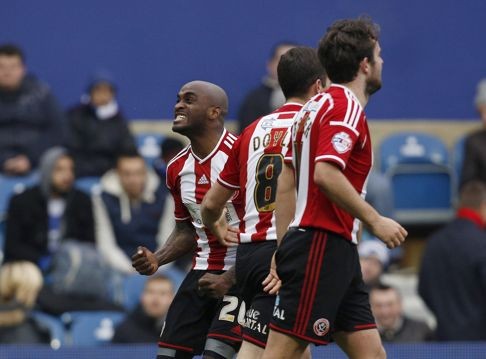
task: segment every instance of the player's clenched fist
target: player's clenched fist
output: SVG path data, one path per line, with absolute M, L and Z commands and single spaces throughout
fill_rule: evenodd
M 400 246 L 404 242 L 406 237 L 407 237 L 408 233 L 400 224 L 395 221 L 391 219 L 386 217 L 380 216 L 376 222 L 372 224 L 370 229 L 373 234 L 387 245 L 387 247 L 391 249 Z
M 155 273 L 159 267 L 157 259 L 154 253 L 153 253 L 148 249 L 144 247 L 139 246 L 136 253 L 132 257 L 132 265 L 140 274 L 147 275 L 151 275 Z

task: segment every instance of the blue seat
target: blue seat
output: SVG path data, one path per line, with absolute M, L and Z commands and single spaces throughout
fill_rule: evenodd
M 77 312 L 68 312 L 63 314 L 61 318 L 67 328 L 69 328 L 68 335 L 66 340 L 69 344 L 79 346 L 94 346 L 98 345 L 109 344 L 113 338 L 115 327 L 125 318 L 125 313 L 109 311 L 81 311 Z
M 154 160 L 160 157 L 161 151 L 160 146 L 163 140 L 163 135 L 155 133 L 142 133 L 135 136 L 137 148 L 141 156 L 146 160 L 147 164 L 152 165 Z
M 456 141 L 453 147 L 451 155 L 452 159 L 452 162 L 455 173 L 457 179 L 457 183 L 459 186 L 459 182 L 461 177 L 462 167 L 464 159 L 465 148 L 465 144 L 467 136 L 463 136 Z
M 58 349 L 65 344 L 65 328 L 63 322 L 58 318 L 42 312 L 37 311 L 33 311 L 31 314 L 34 319 L 49 330 L 51 337 L 50 346 L 51 344 L 52 349 Z
M 452 204 L 455 176 L 452 168 L 449 163 L 448 151 L 444 143 L 437 137 L 421 133 L 406 132 L 390 136 L 383 141 L 380 150 L 380 163 L 382 172 L 389 176 L 392 186 L 394 201 L 394 217 L 403 224 L 419 224 L 442 223 L 451 219 L 453 215 Z
M 90 195 L 96 192 L 100 187 L 100 177 L 94 177 L 89 176 L 91 177 L 83 177 L 76 179 L 75 183 L 75 187 L 89 195 Z
M 124 280 L 123 287 L 123 306 L 129 311 L 133 310 L 136 307 L 140 300 L 140 296 L 144 288 L 146 281 L 148 277 L 142 275 L 136 274 L 127 276 Z
M 26 176 L 10 176 L 0 175 L 0 215 L 4 216 L 7 210 L 10 197 L 14 194 L 22 192 L 27 187 L 33 185 L 37 182 L 39 177 L 37 172 L 34 172 Z

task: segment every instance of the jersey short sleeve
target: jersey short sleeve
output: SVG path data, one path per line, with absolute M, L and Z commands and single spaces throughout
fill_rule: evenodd
M 240 136 L 235 142 L 230 152 L 229 152 L 227 160 L 223 169 L 219 175 L 217 181 L 223 186 L 227 188 L 232 190 L 236 190 L 240 188 L 239 182 L 240 174 L 239 152 L 241 147 L 241 140 L 242 136 Z
M 282 153 L 284 157 L 284 162 L 287 164 L 292 164 L 293 151 L 292 147 L 292 140 L 287 146 L 282 149 Z M 289 137 L 292 138 L 292 136 Z M 290 129 L 289 131 L 291 131 Z
M 349 124 L 346 120 L 344 111 L 331 111 L 320 118 L 318 142 L 315 158 L 315 162 L 331 162 L 337 164 L 343 171 L 346 167 L 347 163 L 355 145 L 359 142 L 360 133 L 358 132 L 360 119 L 359 117 L 355 118 L 356 123 L 352 122 Z M 357 115 L 362 114 L 359 110 Z

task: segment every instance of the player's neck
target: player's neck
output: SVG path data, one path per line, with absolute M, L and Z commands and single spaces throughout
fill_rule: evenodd
M 358 100 L 363 108 L 367 105 L 369 99 L 369 95 L 367 94 L 365 90 L 366 86 L 365 83 L 358 78 L 358 79 L 355 80 L 348 83 L 344 83 L 339 85 L 344 86 L 350 90 L 351 90 Z
M 308 101 L 308 99 L 304 99 L 299 97 L 291 97 L 287 99 L 286 100 L 285 104 L 293 103 L 304 104 Z
M 201 134 L 190 138 L 192 152 L 198 157 L 202 159 L 206 158 L 214 149 L 217 145 L 223 133 L 224 128 L 216 129 L 207 131 Z

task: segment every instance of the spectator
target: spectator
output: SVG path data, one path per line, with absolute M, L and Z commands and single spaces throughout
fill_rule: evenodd
M 272 49 L 270 58 L 267 63 L 267 73 L 258 87 L 250 91 L 246 96 L 239 110 L 238 115 L 239 126 L 240 132 L 247 126 L 256 119 L 271 112 L 285 103 L 285 97 L 278 83 L 277 68 L 281 56 L 287 51 L 296 46 L 290 42 L 278 42 Z
M 114 269 L 127 274 L 134 272 L 131 263 L 131 256 L 135 253 L 138 246 L 144 246 L 154 251 L 166 239 L 162 237 L 161 221 L 165 204 L 165 190 L 160 184 L 159 178 L 152 169 L 148 169 L 143 158 L 136 152 L 121 154 L 117 161 L 116 169 L 108 171 L 101 179 L 101 193 L 93 197 L 96 227 L 96 242 L 104 258 Z
M 409 318 L 404 315 L 402 307 L 402 299 L 397 289 L 387 285 L 379 284 L 371 288 L 370 295 L 370 304 L 381 338 L 383 342 L 403 343 L 408 342 L 421 342 L 432 339 L 432 332 L 426 323 Z
M 37 167 L 39 157 L 46 149 L 62 143 L 63 129 L 64 123 L 62 112 L 47 85 L 43 84 L 33 76 L 26 74 L 25 60 L 22 50 L 14 45 L 0 45 L 0 171 L 8 175 L 25 175 Z
M 72 153 L 76 164 L 76 177 L 93 176 L 101 176 L 115 165 L 116 159 L 120 153 L 136 150 L 135 143 L 127 125 L 126 120 L 120 111 L 116 98 L 116 87 L 110 75 L 105 72 L 99 72 L 93 76 L 87 87 L 87 93 L 81 103 L 68 111 L 67 115 L 69 120 L 68 137 L 68 147 Z
M 379 283 L 385 268 L 389 260 L 389 252 L 384 243 L 376 239 L 362 240 L 358 246 L 358 250 L 364 284 L 369 288 Z
M 140 303 L 138 307 L 128 315 L 128 316 L 116 329 L 112 342 L 117 343 L 151 343 L 156 342 L 159 338 L 166 315 L 174 296 L 174 288 L 173 284 L 169 278 L 163 275 L 158 274 L 148 278 L 140 298 Z
M 460 206 L 455 219 L 430 237 L 427 242 L 421 265 L 419 281 L 419 293 L 431 311 L 435 314 L 437 321 L 437 339 L 443 341 L 463 341 L 486 340 L 486 233 L 485 229 L 486 217 L 486 183 L 475 181 L 464 184 L 459 197 Z
M 37 344 L 50 342 L 50 335 L 47 329 L 39 325 L 34 319 L 29 316 L 29 312 L 35 304 L 38 293 L 42 286 L 43 282 L 42 276 L 39 270 L 33 263 L 26 261 L 20 261 L 4 264 L 0 269 L 0 343 L 5 344 Z
M 58 147 L 48 150 L 42 157 L 40 164 L 40 184 L 12 197 L 8 208 L 6 226 L 5 261 L 20 260 L 26 260 L 37 264 L 43 271 L 47 271 L 52 256 L 65 239 L 73 239 L 83 242 L 94 243 L 94 225 L 91 202 L 87 195 L 73 187 L 74 181 L 74 164 L 72 159 L 63 148 Z
M 175 138 L 168 137 L 163 140 L 161 144 L 160 159 L 154 161 L 154 168 L 156 172 L 159 176 L 164 185 L 166 181 L 166 168 L 168 163 L 184 148 L 184 144 L 179 140 Z
M 475 101 L 476 107 L 482 122 L 483 128 L 471 134 L 466 138 L 465 145 L 465 150 L 462 170 L 461 175 L 461 186 L 470 181 L 474 180 L 478 180 L 486 183 L 486 79 L 483 79 L 478 85 Z

